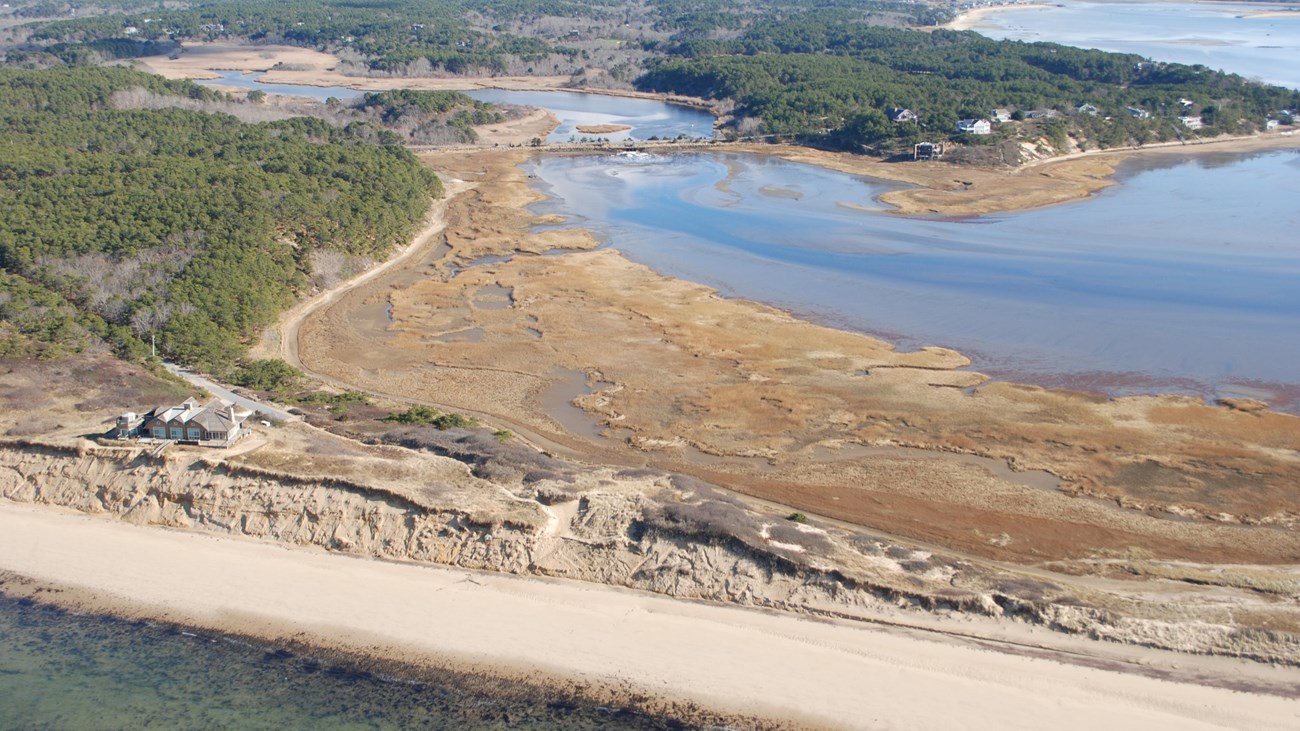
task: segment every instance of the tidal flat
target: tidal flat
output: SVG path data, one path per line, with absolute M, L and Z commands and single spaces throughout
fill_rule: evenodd
M 711 153 L 540 157 L 525 167 L 546 199 L 533 209 L 592 232 L 605 245 L 664 274 L 714 287 L 725 295 L 765 302 L 826 325 L 884 337 L 906 349 L 942 344 L 970 356 L 973 368 L 1009 380 L 1116 394 L 1163 393 L 1261 398 L 1289 411 L 1300 408 L 1300 340 L 1288 335 L 1300 330 L 1300 239 L 1300 216 L 1292 203 L 1300 194 L 1300 154 L 1289 149 L 1249 154 L 1202 154 L 1126 160 L 1120 168 L 1117 184 L 1083 201 L 1024 212 L 957 218 L 895 216 L 878 200 L 899 185 L 763 156 Z

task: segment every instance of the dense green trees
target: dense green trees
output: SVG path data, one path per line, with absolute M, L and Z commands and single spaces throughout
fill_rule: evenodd
M 918 135 L 913 125 L 882 125 L 876 114 L 892 106 L 913 109 L 927 138 L 949 137 L 958 118 L 987 117 L 993 108 L 1049 109 L 1072 115 L 1077 105 L 1087 101 L 1102 110 L 1102 118 L 1081 119 L 1076 129 L 1097 145 L 1117 144 L 1178 133 L 1179 97 L 1189 97 L 1215 111 L 1210 120 L 1222 131 L 1246 131 L 1260 128 L 1268 114 L 1300 103 L 1300 92 L 1263 86 L 1205 68 L 1146 62 L 1138 56 L 1077 49 L 1053 44 L 992 41 L 976 34 L 947 31 L 926 32 L 870 26 L 838 12 L 807 13 L 789 19 L 757 23 L 735 39 L 673 42 L 659 46 L 668 56 L 638 81 L 640 88 L 737 101 L 737 114 L 762 120 L 762 132 L 851 148 L 906 143 Z M 1132 122 L 1123 108 L 1132 105 L 1152 111 L 1150 119 Z M 1108 128 L 1101 123 L 1107 114 L 1117 121 Z
M 334 250 L 358 257 L 379 257 L 405 239 L 441 190 L 439 180 L 402 147 L 368 144 L 363 123 L 340 129 L 317 119 L 298 118 L 253 126 L 228 116 L 177 109 L 121 110 L 113 108 L 113 93 L 139 87 L 160 94 L 206 98 L 217 93 L 186 82 L 173 82 L 124 69 L 70 68 L 44 71 L 0 71 L 0 128 L 5 152 L 0 161 L 0 268 L 14 276 L 7 288 L 11 316 L 19 299 L 62 313 L 52 302 L 66 302 L 83 328 L 114 344 L 123 354 L 140 354 L 142 342 L 156 335 L 161 350 L 183 360 L 212 367 L 233 362 L 241 351 L 241 342 L 270 321 L 309 282 L 314 251 Z M 0 314 L 12 330 L 31 331 L 25 320 Z M 46 292 L 57 300 L 35 298 L 34 291 Z
M 571 58 L 579 52 L 541 39 L 484 29 L 472 19 L 479 14 L 499 21 L 534 14 L 551 14 L 574 17 L 601 8 L 600 2 L 529 2 L 499 3 L 486 0 L 389 0 L 382 2 L 339 0 L 262 2 L 254 0 L 211 0 L 180 8 L 151 7 L 130 9 L 124 14 L 100 15 L 42 23 L 32 39 L 62 44 L 95 43 L 122 37 L 126 26 L 136 29 L 135 41 L 243 39 L 254 42 L 278 42 L 311 47 L 350 47 L 367 58 L 371 70 L 390 71 L 423 59 L 431 68 L 456 73 L 490 73 L 503 70 L 507 58 L 538 60 L 554 55 Z
M 385 127 L 401 131 L 412 144 L 436 143 L 445 140 L 448 130 L 458 142 L 473 142 L 478 138 L 473 126 L 503 121 L 504 117 L 493 105 L 479 101 L 459 92 L 435 91 L 392 90 L 365 94 L 356 104 L 357 109 Z
M 1175 138 L 1187 131 L 1178 121 L 1182 96 L 1209 110 L 1207 134 L 1248 131 L 1262 126 L 1267 115 L 1300 106 L 1295 91 L 1258 85 L 1201 67 L 1149 62 L 1139 57 L 1045 44 L 994 41 L 970 32 L 910 30 L 902 25 L 929 26 L 947 18 L 948 10 L 896 0 L 819 0 L 814 4 L 783 0 L 555 0 L 499 2 L 484 0 L 326 0 L 320 3 L 286 2 L 270 8 L 250 0 L 200 0 L 191 7 L 54 21 L 36 28 L 34 37 L 65 58 L 139 52 L 141 43 L 217 37 L 315 46 L 359 56 L 369 72 L 494 74 L 506 71 L 552 73 L 580 68 L 584 52 L 565 46 L 571 26 L 598 24 L 635 51 L 619 67 L 621 80 L 634 78 L 633 66 L 650 66 L 636 82 L 639 88 L 734 101 L 739 128 L 820 145 L 856 150 L 904 148 L 916 140 L 950 137 L 957 119 L 989 116 L 992 109 L 1053 110 L 1071 117 L 1070 133 L 1087 144 L 1102 146 Z M 488 112 L 459 101 L 459 111 L 439 110 L 445 101 L 430 97 L 424 103 L 392 93 L 373 100 L 387 125 L 399 127 L 408 142 L 466 140 Z M 879 115 L 892 106 L 911 108 L 920 117 L 914 125 L 881 124 Z M 1075 106 L 1085 102 L 1099 108 L 1098 119 L 1074 115 Z M 1134 122 L 1124 110 L 1132 105 L 1152 114 Z M 138 31 L 128 43 L 120 37 L 126 24 Z

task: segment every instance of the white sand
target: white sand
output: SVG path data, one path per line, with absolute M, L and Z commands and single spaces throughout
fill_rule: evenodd
M 662 597 L 569 582 L 538 580 L 360 559 L 201 534 L 142 528 L 79 514 L 0 502 L 0 568 L 93 595 L 101 602 L 201 626 L 285 636 L 354 648 L 403 648 L 416 656 L 469 659 L 475 665 L 523 666 L 579 679 L 605 681 L 731 710 L 790 717 L 840 727 L 929 729 L 934 728 L 1131 729 L 1300 728 L 1300 702 L 1177 683 L 932 641 L 906 632 L 807 620 L 770 613 L 676 601 Z
M 1023 10 L 1034 10 L 1051 9 L 1053 5 L 1033 3 L 1035 4 L 1019 4 L 999 5 L 976 8 L 961 13 L 942 27 L 953 30 L 970 30 L 976 27 L 989 16 L 1001 12 Z

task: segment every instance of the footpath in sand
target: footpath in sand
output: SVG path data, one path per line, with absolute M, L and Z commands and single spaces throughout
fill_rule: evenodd
M 91 517 L 0 504 L 0 570 L 42 577 L 42 584 L 64 590 L 64 600 L 90 609 L 109 607 L 194 625 L 273 638 L 291 638 L 398 659 L 511 674 L 519 667 L 533 683 L 548 676 L 606 689 L 624 702 L 634 693 L 690 701 L 725 712 L 782 719 L 796 727 L 879 728 L 905 718 L 909 728 L 986 727 L 1037 729 L 1284 729 L 1300 724 L 1300 702 L 1286 698 L 1169 682 L 1090 665 L 1077 665 L 927 639 L 907 631 L 856 626 L 676 600 L 595 586 L 371 561 L 188 533 L 138 528 Z
M 441 175 L 474 183 L 447 205 L 445 243 L 314 310 L 298 330 L 298 358 L 304 367 L 341 385 L 478 414 L 497 424 L 546 439 L 545 446 L 589 462 L 649 466 L 676 471 L 798 509 L 973 553 L 1023 562 L 1080 561 L 1132 552 L 1209 562 L 1276 563 L 1300 559 L 1300 536 L 1288 529 L 1300 514 L 1293 487 L 1300 482 L 1300 431 L 1295 417 L 1267 412 L 1250 403 L 1215 408 L 1186 397 L 1141 397 L 1120 399 L 994 382 L 967 370 L 962 355 L 939 347 L 903 354 L 880 340 L 812 325 L 770 307 L 721 297 L 706 287 L 661 276 L 597 244 L 585 231 L 529 231 L 540 220 L 523 208 L 538 197 L 518 167 L 527 151 L 432 154 L 425 157 Z M 573 250 L 560 256 L 530 255 L 557 249 Z M 509 259 L 465 266 L 490 255 Z

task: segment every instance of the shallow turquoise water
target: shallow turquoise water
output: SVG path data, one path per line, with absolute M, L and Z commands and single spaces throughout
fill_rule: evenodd
M 380 731 L 411 729 L 652 729 L 677 727 L 668 721 L 575 703 L 564 697 L 548 697 L 546 691 L 446 672 L 408 671 L 336 660 L 245 639 L 185 630 L 173 626 L 73 614 L 0 595 L 0 731 L 93 731 L 121 729 L 165 729 L 169 731 L 247 730 Z

